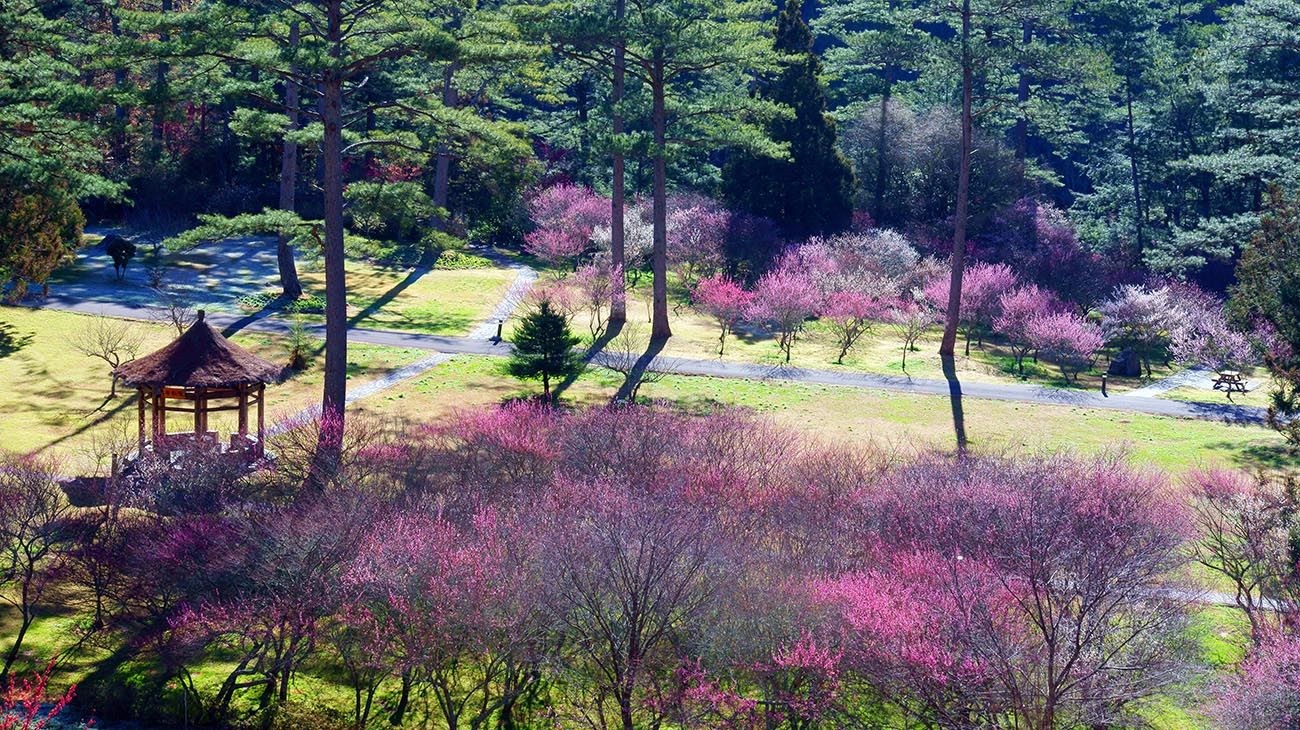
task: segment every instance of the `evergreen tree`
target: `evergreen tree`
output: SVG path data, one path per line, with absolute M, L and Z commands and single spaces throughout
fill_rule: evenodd
M 571 333 L 567 320 L 563 315 L 553 310 L 549 302 L 543 301 L 538 308 L 528 314 L 522 321 L 512 341 L 514 351 L 508 363 L 508 372 L 514 377 L 522 379 L 542 379 L 544 399 L 551 398 L 550 378 L 560 378 L 576 375 L 582 371 L 583 363 L 573 348 L 581 341 Z
M 1267 323 L 1275 342 L 1269 344 L 1264 361 L 1273 377 L 1274 389 L 1269 410 L 1269 423 L 1283 433 L 1292 444 L 1300 445 L 1300 310 L 1300 195 L 1286 195 L 1279 186 L 1272 186 L 1268 192 L 1267 206 L 1259 230 L 1246 246 L 1236 270 L 1238 281 L 1234 288 L 1232 304 L 1238 315 L 1244 319 L 1260 318 Z
M 891 211 L 901 207 L 897 200 L 891 200 L 891 182 L 896 178 L 891 147 L 897 131 L 895 95 L 911 85 L 907 80 L 915 78 L 928 42 L 928 36 L 916 27 L 919 17 L 915 3 L 904 0 L 845 0 L 826 5 L 814 26 L 816 32 L 835 42 L 824 54 L 828 75 L 836 84 L 837 94 L 845 103 L 834 112 L 840 121 L 872 119 L 873 130 L 870 158 L 852 160 L 863 197 L 874 221 L 878 223 L 893 223 Z M 873 18 L 870 24 L 861 23 L 863 17 Z
M 91 50 L 82 38 L 76 4 L 54 6 L 0 0 L 0 288 L 10 300 L 20 298 L 30 284 L 42 285 L 51 272 L 81 246 L 83 218 L 77 200 L 95 196 L 116 197 L 122 188 L 99 175 L 99 129 L 86 120 L 99 103 L 100 93 L 82 82 L 81 68 L 90 62 Z
M 1199 204 L 1180 220 L 1168 249 L 1147 256 L 1154 267 L 1180 273 L 1197 270 L 1210 258 L 1229 262 L 1237 253 L 1238 247 L 1260 228 L 1259 216 L 1269 185 L 1276 184 L 1290 190 L 1300 187 L 1300 32 L 1300 0 L 1250 0 L 1229 10 L 1224 32 L 1209 49 L 1216 68 L 1204 89 L 1204 99 L 1216 114 L 1213 143 L 1175 163 L 1203 176 Z
M 835 122 L 826 112 L 826 92 L 820 78 L 822 64 L 812 50 L 812 33 L 802 17 L 802 0 L 788 0 L 778 19 L 774 50 L 788 57 L 777 77 L 760 91 L 768 100 L 791 109 L 794 115 L 777 118 L 768 125 L 773 141 L 789 146 L 788 160 L 742 152 L 733 157 L 724 169 L 724 192 L 729 202 L 747 211 L 773 219 L 787 231 L 799 237 L 836 232 L 847 227 L 852 217 L 853 176 L 848 162 L 835 147 Z

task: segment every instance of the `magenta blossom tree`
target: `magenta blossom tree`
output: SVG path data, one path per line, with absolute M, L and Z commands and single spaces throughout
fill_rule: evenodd
M 667 219 L 667 252 L 669 266 L 675 271 L 686 288 L 691 289 L 700 278 L 714 275 L 722 268 L 725 262 L 723 253 L 731 219 L 731 213 L 716 202 L 706 198 L 692 196 L 672 206 Z
M 608 226 L 610 213 L 609 202 L 587 188 L 564 183 L 543 189 L 528 202 L 529 211 L 535 230 L 525 236 L 524 250 L 555 266 L 572 266 L 591 244 L 593 231 L 599 226 Z
M 761 277 L 755 286 L 752 299 L 746 316 L 747 320 L 770 329 L 777 334 L 779 348 L 789 363 L 793 346 L 807 319 L 816 314 L 822 300 L 815 285 L 793 256 L 785 256 L 773 270 Z
M 872 330 L 876 322 L 887 310 L 878 300 L 871 296 L 857 291 L 837 291 L 831 293 L 825 298 L 819 311 L 819 316 L 836 339 L 836 343 L 839 349 L 836 364 L 842 364 L 845 356 L 861 338 Z
M 984 334 L 990 330 L 999 313 L 999 304 L 1001 296 L 1015 287 L 1018 282 L 1016 274 L 1006 264 L 991 264 L 980 262 L 968 266 L 963 273 L 959 324 L 962 328 L 965 340 L 965 354 L 969 356 L 972 337 L 977 337 L 981 347 Z M 924 288 L 924 294 L 941 311 L 946 311 L 948 303 L 949 276 L 945 275 L 931 280 Z
M 752 295 L 746 291 L 735 281 L 724 275 L 714 275 L 697 281 L 692 293 L 692 301 L 697 309 L 714 319 L 720 328 L 718 356 L 723 356 L 726 338 L 743 319 L 751 303 Z
M 438 517 L 433 506 L 398 515 L 379 524 L 361 543 L 357 557 L 343 579 L 355 595 L 345 613 L 346 620 L 364 637 L 371 664 L 403 678 L 400 704 L 407 702 L 415 679 L 425 683 L 448 727 L 479 727 L 536 682 L 527 647 L 534 638 L 534 607 L 517 559 L 523 554 L 512 550 L 506 539 L 513 531 L 494 510 L 481 510 L 463 527 Z
M 1033 320 L 1064 310 L 1051 293 L 1033 284 L 1027 284 L 1000 295 L 998 305 L 999 313 L 993 324 L 993 330 L 1007 339 L 1012 350 L 1018 372 L 1023 376 L 1024 370 L 1024 360 L 1034 348 L 1034 340 L 1030 335 L 1029 325 Z
M 1214 707 L 1216 717 L 1227 730 L 1285 729 L 1300 726 L 1300 636 L 1277 632 L 1270 635 L 1251 651 L 1241 666 L 1238 674 L 1221 686 Z
M 1026 326 L 1026 333 L 1031 349 L 1056 362 L 1066 380 L 1077 380 L 1078 374 L 1092 366 L 1105 341 L 1101 328 L 1097 325 L 1076 314 L 1065 312 L 1038 315 L 1029 320 Z

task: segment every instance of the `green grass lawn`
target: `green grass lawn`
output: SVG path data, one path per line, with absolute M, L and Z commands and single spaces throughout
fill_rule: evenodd
M 360 261 L 349 261 L 347 265 L 348 309 L 351 327 L 401 330 L 443 335 L 465 335 L 489 316 L 517 275 L 514 271 L 502 268 L 455 270 L 436 269 L 422 273 L 414 269 L 391 268 Z M 306 294 L 324 294 L 324 274 L 318 265 L 313 265 L 300 276 Z M 324 318 L 318 316 L 308 318 L 319 320 Z
M 85 314 L 0 306 L 0 414 L 0 447 L 18 451 L 47 450 L 68 461 L 69 468 L 86 468 L 95 443 L 135 434 L 136 412 L 134 391 L 119 387 L 119 398 L 109 399 L 109 368 L 101 361 L 78 354 L 68 343 L 91 318 Z M 319 400 L 324 358 L 315 356 L 307 369 L 268 389 L 268 421 L 291 414 Z M 348 377 L 361 382 L 426 356 L 425 351 L 360 345 L 349 347 Z M 287 351 L 282 340 L 265 334 L 237 334 L 232 340 L 272 362 L 287 362 Z M 131 325 L 144 339 L 139 355 L 147 354 L 170 342 L 176 330 L 158 323 L 133 321 Z M 234 414 L 213 414 L 211 424 L 214 429 L 232 430 Z
M 962 405 L 970 446 L 987 451 L 1069 449 L 1091 454 L 1106 449 L 1125 449 L 1137 463 L 1180 472 L 1206 465 L 1292 465 L 1297 462 L 1277 433 L 1261 427 L 1071 407 L 966 398 Z M 947 397 L 828 385 L 669 375 L 660 382 L 644 384 L 639 395 L 696 411 L 722 406 L 741 406 L 827 439 L 867 441 L 903 451 L 930 448 L 951 449 L 955 441 L 951 404 Z M 421 376 L 358 404 L 363 411 L 400 418 L 425 419 L 449 414 L 457 409 L 486 405 L 538 393 L 541 386 L 520 383 L 504 374 L 502 360 L 459 356 Z M 590 369 L 562 393 L 564 401 L 576 406 L 609 403 L 622 377 L 602 368 Z
M 1248 406 L 1267 407 L 1270 401 L 1270 387 L 1268 383 L 1264 382 L 1254 389 L 1244 393 L 1233 393 L 1230 400 L 1223 391 L 1209 390 L 1192 386 L 1183 386 L 1162 394 L 1158 397 L 1176 400 L 1191 402 L 1223 404 L 1229 403 Z M 1267 376 L 1255 375 L 1259 379 L 1263 379 Z

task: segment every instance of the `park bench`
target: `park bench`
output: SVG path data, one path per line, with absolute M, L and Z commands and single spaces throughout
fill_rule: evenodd
M 1233 392 L 1246 393 L 1246 384 L 1240 371 L 1226 370 L 1219 372 L 1213 382 L 1213 389 L 1225 391 L 1230 397 Z

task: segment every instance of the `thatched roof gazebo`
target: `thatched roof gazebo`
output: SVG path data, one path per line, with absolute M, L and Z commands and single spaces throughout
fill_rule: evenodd
M 230 451 L 262 455 L 265 432 L 264 407 L 265 386 L 277 380 L 282 368 L 237 346 L 211 327 L 200 310 L 195 321 L 183 335 L 156 352 L 121 365 L 114 373 L 120 380 L 137 388 L 139 409 L 139 448 L 142 456 L 148 446 L 158 452 L 167 452 L 206 442 L 214 447 L 220 444 L 219 435 L 208 430 L 208 415 L 214 412 L 235 410 L 238 414 L 238 432 L 230 436 Z M 167 434 L 167 416 L 169 412 L 193 413 L 193 431 Z M 257 439 L 249 437 L 249 405 L 257 405 Z M 150 436 L 146 438 L 146 409 L 152 412 Z

